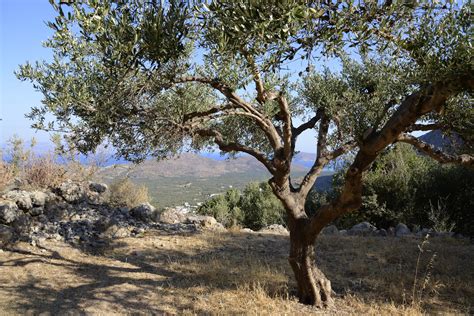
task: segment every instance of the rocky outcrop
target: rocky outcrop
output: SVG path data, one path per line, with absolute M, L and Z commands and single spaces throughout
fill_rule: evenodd
M 175 234 L 195 232 L 202 230 L 222 231 L 226 229 L 211 216 L 198 216 L 192 213 L 186 212 L 181 208 L 168 209 L 160 213 L 150 203 L 144 203 L 130 209 L 125 207 L 113 207 L 107 204 L 108 187 L 104 184 L 98 183 L 79 183 L 68 181 L 49 191 L 31 191 L 13 190 L 5 193 L 0 199 L 0 247 L 13 241 L 20 240 L 27 241 L 35 245 L 46 239 L 53 239 L 75 244 L 94 246 L 100 246 L 105 240 L 139 235 L 148 230 L 159 230 L 168 234 Z

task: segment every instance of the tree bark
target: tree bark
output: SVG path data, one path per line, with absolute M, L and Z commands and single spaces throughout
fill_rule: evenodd
M 307 238 L 305 235 L 305 229 L 308 223 L 306 219 L 289 225 L 290 227 L 290 251 L 289 262 L 294 273 L 297 284 L 297 293 L 300 303 L 311 305 L 322 308 L 329 306 L 333 303 L 331 295 L 332 293 L 331 283 L 320 269 L 317 268 L 315 261 L 315 253 L 314 242 L 315 238 Z

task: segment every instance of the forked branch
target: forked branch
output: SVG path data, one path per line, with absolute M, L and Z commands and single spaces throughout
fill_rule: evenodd
M 470 155 L 466 154 L 456 155 L 446 153 L 441 150 L 434 147 L 409 134 L 402 134 L 398 136 L 397 141 L 407 143 L 412 145 L 419 150 L 440 163 L 456 163 L 470 168 L 474 168 L 474 157 Z

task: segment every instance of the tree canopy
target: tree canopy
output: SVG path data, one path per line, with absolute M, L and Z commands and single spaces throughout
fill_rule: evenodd
M 262 162 L 272 175 L 270 184 L 287 211 L 292 243 L 290 261 L 297 277 L 301 302 L 319 304 L 330 300 L 330 293 L 320 271 L 304 263 L 312 253 L 309 248 L 324 225 L 345 213 L 357 209 L 361 203 L 362 174 L 385 148 L 396 142 L 407 142 L 441 162 L 456 162 L 472 167 L 474 159 L 469 154 L 472 149 L 474 116 L 471 97 L 474 84 L 473 72 L 471 10 L 469 5 L 451 1 L 371 1 L 231 0 L 196 1 L 94 0 L 68 1 L 68 5 L 49 0 L 57 12 L 57 18 L 47 24 L 54 30 L 54 35 L 45 45 L 54 51 L 53 61 L 22 65 L 17 77 L 30 81 L 43 95 L 43 103 L 29 114 L 37 128 L 64 132 L 70 142 L 84 153 L 108 141 L 127 159 L 139 161 L 150 155 L 162 158 L 189 149 L 199 150 L 217 145 L 222 152 L 246 152 Z M 313 217 L 304 211 L 304 200 L 323 168 L 343 154 L 353 157 L 339 196 L 319 209 Z M 297 186 L 290 179 L 291 163 L 298 137 L 309 128 L 317 131 L 316 158 L 310 171 Z M 434 129 L 457 133 L 464 139 L 464 153 L 444 153 L 425 144 L 409 133 Z M 318 285 L 303 275 L 317 275 L 321 281 Z M 337 61 L 342 69 L 331 69 L 329 61 Z M 293 71 L 295 63 L 302 65 Z M 304 122 L 298 126 L 296 118 Z

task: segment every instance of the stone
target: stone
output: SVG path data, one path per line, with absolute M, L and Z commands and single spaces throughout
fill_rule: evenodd
M 376 232 L 376 236 L 383 237 L 387 237 L 388 235 L 387 231 L 386 230 L 382 228 L 383 229 L 381 229 L 377 231 Z
M 339 233 L 340 236 L 347 236 L 347 230 L 340 230 Z
M 417 235 L 415 236 L 420 237 L 424 237 L 429 234 L 431 235 L 433 233 L 432 230 L 431 230 L 427 228 L 423 228 L 415 234 Z
M 272 225 L 265 227 L 258 231 L 260 233 L 266 233 L 282 235 L 289 235 L 289 233 L 287 229 L 283 226 L 278 224 L 272 224 Z
M 25 191 L 14 190 L 9 192 L 5 195 L 5 198 L 9 199 L 15 202 L 20 209 L 24 210 L 28 210 L 32 208 L 33 206 L 32 201 L 30 195 L 30 193 Z
M 22 213 L 18 208 L 17 204 L 15 202 L 7 200 L 2 200 L 4 201 L 0 201 L 0 223 L 9 224 L 17 220 Z
M 6 246 L 6 245 L 10 243 L 10 242 L 13 238 L 14 234 L 14 232 L 12 228 L 8 226 L 0 224 L 0 247 Z
M 78 203 L 82 202 L 85 198 L 85 191 L 83 187 L 79 184 L 73 182 L 69 180 L 69 181 L 63 183 L 59 185 L 57 189 L 60 196 L 66 201 L 70 203 Z
M 172 208 L 168 208 L 159 213 L 157 217 L 158 221 L 167 224 L 176 224 L 185 221 L 188 214 L 180 209 Z
M 29 214 L 32 216 L 38 216 L 42 214 L 44 210 L 42 207 L 34 207 L 28 211 L 28 215 Z
M 93 192 L 95 192 L 101 194 L 107 191 L 108 190 L 108 186 L 107 185 L 103 183 L 98 183 L 93 182 L 89 183 L 89 190 Z
M 109 227 L 101 234 L 103 237 L 110 238 L 122 238 L 129 237 L 131 233 L 129 228 L 125 227 L 122 227 L 116 224 L 114 224 Z
M 336 235 L 340 232 L 339 231 L 335 225 L 330 225 L 325 227 L 324 227 L 322 231 L 321 232 L 322 235 Z
M 216 219 L 215 218 L 211 216 L 199 215 L 192 215 L 194 216 L 189 216 L 185 219 L 184 223 L 189 224 L 194 224 L 203 227 L 210 227 L 215 225 L 218 223 Z
M 353 226 L 352 228 L 348 230 L 348 235 L 359 236 L 368 236 L 373 235 L 373 234 L 377 229 L 376 227 L 371 224 L 367 222 L 363 222 Z
M 240 228 L 240 232 L 247 233 L 255 233 L 252 229 L 248 228 L 242 228 L 241 230 Z
M 456 234 L 453 232 L 434 232 L 433 235 L 433 237 L 444 238 L 449 238 L 454 236 Z
M 154 206 L 153 206 L 149 203 L 143 203 L 135 207 L 130 210 L 130 215 L 135 218 L 145 222 L 150 221 L 154 215 L 156 210 Z
M 411 232 L 409 228 L 404 224 L 403 223 L 399 223 L 395 228 L 395 236 L 398 237 L 406 236 L 411 234 Z
M 46 192 L 36 191 L 30 192 L 30 197 L 33 207 L 43 207 L 46 203 L 48 199 L 48 194 L 44 193 Z

